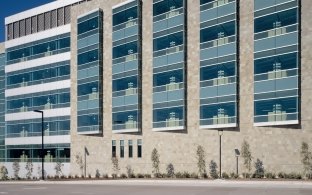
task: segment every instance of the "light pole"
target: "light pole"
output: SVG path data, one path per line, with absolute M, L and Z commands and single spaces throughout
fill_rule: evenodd
M 220 152 L 222 152 L 221 147 L 222 146 L 221 143 L 221 138 L 223 134 L 223 130 L 218 130 L 219 138 L 219 175 L 220 179 L 222 175 L 220 174 L 222 174 L 221 171 L 222 171 L 221 166 L 221 161 L 222 163 L 221 158 L 222 153 Z
M 236 161 L 236 173 L 238 176 L 238 158 L 240 155 L 240 151 L 237 149 L 233 150 L 235 151 Z
M 42 137 L 41 151 L 41 155 L 42 171 L 42 180 L 46 179 L 44 177 L 44 112 L 40 110 L 34 110 L 34 112 L 41 113 L 42 119 L 42 128 L 41 132 L 42 130 L 42 134 L 41 138 Z

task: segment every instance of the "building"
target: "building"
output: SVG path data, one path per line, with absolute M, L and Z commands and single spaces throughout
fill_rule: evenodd
M 302 142 L 312 143 L 311 82 L 311 46 L 309 9 L 312 5 L 309 0 L 166 0 L 121 0 L 99 1 L 59 0 L 6 18 L 5 66 L 5 98 L 0 98 L 0 106 L 5 99 L 5 131 L 0 131 L 0 157 L 10 169 L 14 161 L 26 162 L 30 160 L 40 167 L 41 115 L 35 109 L 44 111 L 45 158 L 47 174 L 53 175 L 56 161 L 64 163 L 63 173 L 74 175 L 78 174 L 113 173 L 111 157 L 119 157 L 120 173 L 125 173 L 128 165 L 137 173 L 152 173 L 151 153 L 154 147 L 160 153 L 161 172 L 165 172 L 167 164 L 172 163 L 177 171 L 197 172 L 196 150 L 199 144 L 205 149 L 207 162 L 214 159 L 219 165 L 219 139 L 222 133 L 222 172 L 236 172 L 235 148 L 240 150 L 243 140 L 249 142 L 254 160 L 258 158 L 263 161 L 266 170 L 272 172 L 303 172 L 300 151 Z M 239 173 L 244 172 L 243 159 L 239 157 Z M 82 163 L 87 165 L 85 171 L 78 166 Z

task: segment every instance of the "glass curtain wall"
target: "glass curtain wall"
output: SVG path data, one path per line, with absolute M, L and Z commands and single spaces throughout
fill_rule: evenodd
M 113 8 L 113 44 L 112 77 L 112 116 L 113 120 L 112 129 L 114 133 L 137 132 L 139 131 L 141 123 L 141 61 L 141 5 L 141 1 L 135 0 L 123 5 Z
M 5 160 L 5 69 L 5 55 L 6 54 L 2 53 L 0 55 L 0 162 L 4 162 Z
M 78 126 L 77 130 L 79 134 L 98 134 L 102 132 L 103 104 L 103 86 L 102 82 L 103 78 L 102 74 L 103 68 L 103 22 L 103 14 L 101 10 L 97 10 L 90 14 L 79 17 L 77 29 L 78 29 L 77 46 L 77 92 L 77 120 Z
M 237 10 L 238 4 L 237 0 L 200 0 L 200 126 L 203 128 L 216 128 L 233 127 L 237 126 L 237 86 L 238 78 L 237 74 L 238 64 L 238 39 Z
M 295 124 L 299 123 L 299 93 L 300 86 L 299 82 L 300 56 L 300 49 L 299 45 L 300 41 L 300 17 L 299 0 L 255 0 L 254 11 L 254 85 L 254 122 L 256 126 Z
M 183 130 L 185 125 L 186 91 L 186 28 L 186 0 L 153 0 L 153 129 L 156 131 L 179 130 Z

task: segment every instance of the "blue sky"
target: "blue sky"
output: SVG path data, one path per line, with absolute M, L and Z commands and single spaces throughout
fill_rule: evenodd
M 1 0 L 0 3 L 0 42 L 3 42 L 4 40 L 5 28 L 4 23 L 5 17 L 16 14 L 17 13 L 23 11 L 42 5 L 54 1 L 52 0 Z

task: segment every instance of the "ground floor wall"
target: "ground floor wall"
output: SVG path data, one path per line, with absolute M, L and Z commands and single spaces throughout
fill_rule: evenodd
M 44 165 L 45 177 L 50 176 L 48 177 L 53 177 L 57 175 L 55 167 L 56 167 L 56 163 L 52 163 L 48 162 L 50 163 L 44 163 Z M 31 178 L 40 178 L 42 175 L 41 163 L 32 163 L 33 170 L 31 174 Z M 13 162 L 7 162 L 3 163 L 0 163 L 0 167 L 3 166 L 4 166 L 7 168 L 8 172 L 8 177 L 10 178 L 14 178 L 14 169 Z M 25 178 L 28 176 L 26 176 L 28 172 L 26 168 L 26 162 L 19 162 L 18 165 L 19 165 L 19 169 L 18 174 L 20 178 Z M 70 163 L 61 163 L 60 169 L 61 167 L 60 177 L 61 175 L 68 176 L 70 173 Z
M 79 168 L 75 156 L 84 156 L 84 147 L 88 149 L 87 162 L 87 174 L 95 175 L 97 169 L 102 174 L 106 174 L 110 175 L 116 172 L 113 168 L 112 158 L 112 139 L 117 141 L 117 157 L 119 161 L 119 174 L 123 173 L 127 173 L 127 165 L 131 167 L 135 173 L 152 174 L 152 166 L 151 155 L 154 148 L 156 148 L 160 156 L 160 171 L 166 174 L 166 168 L 169 163 L 173 164 L 176 172 L 181 172 L 198 173 L 196 149 L 199 145 L 203 146 L 205 152 L 206 168 L 209 173 L 209 164 L 212 159 L 219 165 L 219 136 L 217 131 L 200 129 L 197 136 L 188 135 L 187 132 L 154 132 L 152 136 L 120 135 L 113 135 L 111 139 L 102 138 L 79 136 L 73 138 L 71 154 L 71 168 L 70 172 L 72 175 L 79 174 L 83 174 Z M 297 129 L 284 129 L 264 128 L 260 130 L 251 129 L 248 131 L 255 131 L 251 134 L 244 134 L 240 132 L 224 131 L 222 137 L 221 143 L 222 171 L 229 173 L 236 172 L 236 158 L 234 150 L 237 149 L 241 150 L 243 140 L 246 140 L 250 145 L 250 149 L 252 157 L 252 172 L 255 170 L 254 163 L 258 158 L 263 162 L 265 171 L 275 173 L 282 172 L 291 173 L 289 172 L 303 173 L 303 168 L 300 154 L 302 141 L 309 143 L 312 139 L 312 135 L 304 133 Z M 143 154 L 142 158 L 137 158 L 137 149 L 136 140 L 142 138 L 142 146 Z M 134 144 L 134 158 L 128 158 L 128 140 L 133 140 Z M 119 143 L 120 139 L 125 141 L 125 157 L 120 159 L 120 147 Z M 240 174 L 247 171 L 243 163 L 243 158 L 239 157 L 238 165 Z

